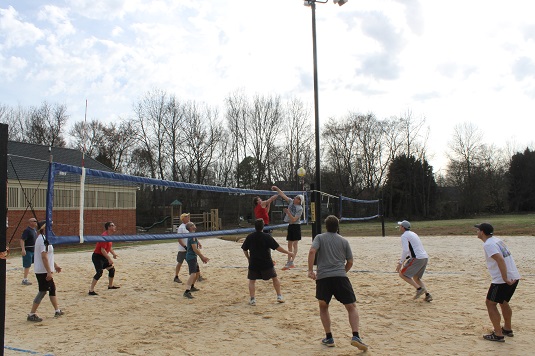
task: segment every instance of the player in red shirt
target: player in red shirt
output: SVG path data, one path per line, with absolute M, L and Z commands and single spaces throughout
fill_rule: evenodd
M 112 248 L 112 242 L 98 242 L 92 255 L 92 259 L 96 272 L 91 283 L 88 295 L 99 295 L 94 290 L 94 288 L 101 277 L 104 269 L 108 269 L 109 284 L 107 289 L 117 289 L 121 287 L 113 285 L 114 275 L 115 277 L 115 268 L 110 254 L 110 252 L 114 259 L 119 258 Z M 102 234 L 102 236 L 111 236 L 116 230 L 116 225 L 112 222 L 106 222 L 104 226 L 106 230 Z

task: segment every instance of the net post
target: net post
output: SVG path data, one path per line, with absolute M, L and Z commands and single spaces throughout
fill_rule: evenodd
M 380 217 L 381 221 L 382 229 L 382 237 L 385 237 L 386 235 L 385 230 L 385 226 L 384 215 L 382 212 L 382 199 L 379 199 L 378 209 L 378 213 Z
M 317 195 L 315 191 L 315 184 L 311 182 L 310 186 L 311 196 L 311 209 L 310 220 L 312 224 L 312 240 L 317 234 L 317 227 L 316 223 L 317 215 L 316 213 Z
M 2 217 L 0 224 L 0 252 L 7 251 L 6 246 L 7 205 L 7 157 L 8 125 L 0 123 L 0 217 Z M 0 344 L 4 346 L 5 334 L 5 322 L 6 290 L 6 260 L 0 258 L 0 339 Z M 3 354 L 3 346 L 2 348 L 0 354 Z

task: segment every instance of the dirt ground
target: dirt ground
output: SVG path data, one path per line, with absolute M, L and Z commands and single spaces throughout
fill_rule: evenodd
M 257 281 L 257 306 L 248 306 L 247 262 L 239 243 L 212 238 L 203 240 L 203 252 L 212 260 L 200 268 L 207 280 L 196 284 L 199 289 L 192 301 L 183 298 L 184 285 L 173 282 L 177 246 L 176 242 L 128 247 L 118 249 L 116 284 L 122 287 L 117 290 L 108 290 L 105 276 L 97 285 L 98 296 L 88 296 L 89 284 L 94 273 L 90 252 L 56 253 L 55 260 L 64 270 L 54 277 L 58 290 L 58 301 L 66 315 L 56 319 L 46 296 L 37 312 L 44 320 L 40 323 L 27 322 L 26 317 L 37 291 L 35 276 L 31 275 L 32 286 L 21 286 L 22 272 L 20 257 L 10 257 L 7 262 L 5 355 L 41 354 L 68 355 L 298 355 L 352 355 L 361 352 L 350 344 L 351 332 L 344 307 L 335 300 L 331 303 L 332 330 L 337 346 L 329 349 L 319 343 L 324 336 L 314 295 L 315 283 L 306 276 L 306 258 L 312 239 L 306 238 L 300 243 L 295 270 L 281 271 L 286 255 L 273 251 L 286 303 L 278 304 L 271 282 Z M 483 340 L 482 335 L 491 329 L 485 305 L 485 298 L 490 280 L 485 264 L 482 242 L 474 236 L 421 237 L 430 258 L 427 272 L 424 278 L 434 299 L 431 303 L 412 299 L 414 290 L 397 276 L 395 268 L 400 252 L 399 237 L 348 237 L 354 253 L 354 265 L 349 277 L 357 294 L 361 337 L 370 347 L 368 355 L 420 354 L 425 355 L 529 355 L 535 350 L 535 288 L 533 278 L 535 274 L 535 237 L 503 237 L 512 252 L 522 277 L 512 302 L 514 336 L 503 343 L 494 343 Z M 187 272 L 184 268 L 179 276 L 185 281 Z M 285 247 L 284 238 L 276 238 Z

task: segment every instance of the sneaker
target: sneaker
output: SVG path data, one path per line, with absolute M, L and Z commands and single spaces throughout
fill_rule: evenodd
M 277 295 L 277 302 L 280 303 L 284 303 L 285 301 L 282 295 Z
M 295 267 L 293 263 L 294 262 L 287 262 L 283 268 L 281 269 L 284 270 L 288 270 Z
M 27 317 L 27 321 L 36 322 L 42 322 L 43 319 L 41 318 L 36 314 L 30 315 L 30 313 Z
M 254 306 L 256 306 L 256 299 L 253 297 L 251 297 L 249 303 L 249 305 Z
M 173 281 L 177 283 L 182 283 L 182 282 L 178 276 L 175 276 Z
M 108 289 L 118 289 L 121 287 L 117 286 L 113 285 L 114 286 L 108 286 Z
M 514 335 L 513 331 L 511 330 L 507 330 L 502 327 L 502 332 L 504 336 L 513 337 Z
M 499 342 L 505 342 L 505 337 L 503 336 L 497 336 L 493 331 L 492 333 L 487 335 L 483 335 L 483 337 L 485 340 Z
M 425 293 L 427 291 L 423 288 L 421 288 L 416 290 L 416 295 L 415 293 L 414 299 L 417 299 Z
M 321 340 L 321 343 L 326 346 L 330 347 L 334 347 L 335 345 L 334 339 L 332 338 L 325 338 Z
M 89 295 L 95 296 L 99 294 L 94 291 L 89 291 L 88 294 Z
M 24 279 L 23 281 L 22 279 L 21 285 L 24 285 L 29 286 L 27 285 L 32 285 L 32 282 L 31 282 L 26 279 Z
M 200 277 L 196 280 L 199 282 L 202 282 L 208 280 L 202 276 L 198 276 Z
M 56 311 L 54 317 L 59 317 L 65 314 L 64 313 L 62 310 L 58 310 L 60 311 Z
M 432 295 L 429 293 L 427 293 L 424 300 L 427 302 L 431 302 L 433 299 Z
M 193 285 L 190 289 L 191 293 L 192 292 L 200 291 L 201 290 L 195 287 Z
M 185 291 L 183 295 L 183 297 L 187 298 L 188 299 L 194 299 L 194 298 L 190 291 Z
M 351 340 L 351 345 L 356 347 L 360 350 L 365 351 L 367 351 L 368 347 L 358 336 L 353 336 Z

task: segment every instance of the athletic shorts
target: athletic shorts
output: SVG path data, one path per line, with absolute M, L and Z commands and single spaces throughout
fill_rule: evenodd
M 408 278 L 412 278 L 415 276 L 419 277 L 417 278 L 422 278 L 427 266 L 428 260 L 427 258 L 422 259 L 410 258 L 404 265 L 402 269 L 401 268 L 401 273 Z
M 329 277 L 316 280 L 316 297 L 318 300 L 322 300 L 329 304 L 333 296 L 341 303 L 345 305 L 350 304 L 356 302 L 356 297 L 351 284 L 348 277 Z
M 256 279 L 268 280 L 277 277 L 277 275 L 274 267 L 271 268 L 262 270 L 254 269 L 256 270 L 248 269 L 248 273 L 247 278 L 250 280 L 258 280 Z
M 289 241 L 300 241 L 301 239 L 301 225 L 299 224 L 289 224 L 288 227 L 286 240 Z
M 55 284 L 53 278 L 49 281 L 46 280 L 47 273 L 36 273 L 36 278 L 38 282 L 38 287 L 40 292 L 49 292 L 49 296 L 52 297 L 56 295 L 56 289 Z
M 200 272 L 199 266 L 198 263 L 197 258 L 190 260 L 186 260 L 186 261 L 188 265 L 189 275 Z
M 184 262 L 186 254 L 186 251 L 178 251 L 177 256 L 177 261 L 180 265 L 181 264 Z
M 26 255 L 24 256 L 22 256 L 22 260 L 23 268 L 30 268 L 34 260 L 34 252 L 32 251 L 26 251 Z
M 504 301 L 508 303 L 514 294 L 519 281 L 517 280 L 514 284 L 510 285 L 505 283 L 501 284 L 496 284 L 492 283 L 488 291 L 486 298 L 491 301 L 497 303 L 502 304 Z

